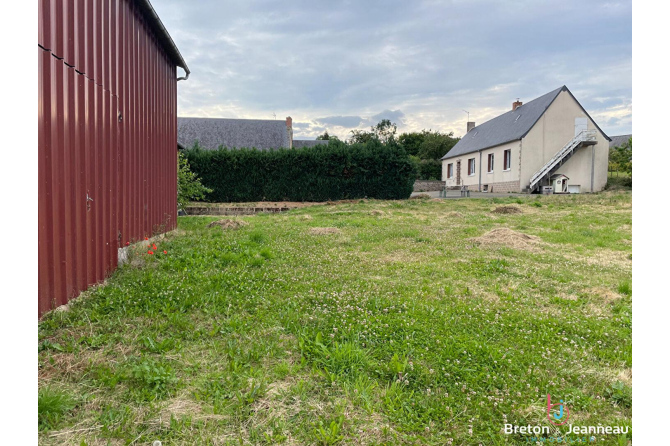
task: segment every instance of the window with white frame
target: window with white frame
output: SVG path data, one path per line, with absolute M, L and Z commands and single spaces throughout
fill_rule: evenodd
M 488 173 L 492 173 L 494 169 L 494 154 L 488 154 Z
M 475 158 L 471 158 L 469 159 L 468 160 L 468 175 L 470 175 L 471 176 L 475 174 Z
M 503 169 L 506 171 L 511 169 L 511 149 L 508 149 L 504 151 L 504 164 Z

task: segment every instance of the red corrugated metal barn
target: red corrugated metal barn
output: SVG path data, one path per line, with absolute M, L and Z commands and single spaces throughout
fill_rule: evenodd
M 38 241 L 39 245 L 39 315 L 75 297 L 90 285 L 101 281 L 117 267 L 118 247 L 176 228 L 177 211 L 177 80 L 177 67 L 183 68 L 188 78 L 188 67 L 148 0 L 39 0 L 39 103 L 38 107 L 39 175 Z

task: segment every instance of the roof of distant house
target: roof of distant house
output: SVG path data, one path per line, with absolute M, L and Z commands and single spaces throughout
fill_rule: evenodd
M 632 137 L 632 134 L 629 134 L 625 135 L 620 135 L 612 136 L 609 145 L 610 148 L 616 147 L 620 147 L 627 143 Z
M 516 108 L 473 128 L 464 136 L 459 141 L 442 159 L 449 158 L 496 146 L 521 139 L 528 133 L 562 91 L 572 94 L 565 85 L 559 88 L 526 103 Z M 590 117 L 586 111 L 582 108 L 585 114 Z M 605 137 L 609 139 L 602 131 Z
M 319 145 L 327 145 L 329 141 L 327 140 L 298 140 L 294 139 L 293 142 L 293 147 L 295 148 L 312 147 Z
M 264 150 L 288 147 L 288 133 L 285 120 L 224 119 L 220 118 L 186 118 L 178 117 L 177 122 L 178 133 L 177 138 L 179 148 L 192 148 L 197 140 L 200 147 L 209 150 L 215 150 L 222 146 L 226 148 L 254 148 Z

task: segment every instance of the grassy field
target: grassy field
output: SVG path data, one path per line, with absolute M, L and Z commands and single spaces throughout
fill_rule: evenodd
M 141 245 L 126 264 L 103 284 L 71 303 L 66 311 L 51 312 L 39 323 L 39 443 L 83 445 L 149 444 L 158 439 L 165 445 L 198 444 L 363 444 L 471 445 L 528 444 L 525 436 L 503 434 L 503 424 L 546 424 L 546 393 L 570 407 L 570 423 L 588 425 L 631 425 L 632 348 L 631 344 L 632 194 L 623 192 L 593 195 L 454 200 L 365 201 L 303 208 L 282 214 L 238 218 L 248 224 L 235 230 L 206 226 L 218 218 L 180 217 L 178 230 L 157 241 L 153 256 Z M 598 436 L 598 444 L 628 444 L 628 437 Z

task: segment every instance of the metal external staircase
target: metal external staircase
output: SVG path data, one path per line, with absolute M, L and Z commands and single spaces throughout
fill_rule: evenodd
M 583 146 L 596 144 L 596 130 L 583 130 L 563 147 L 556 155 L 531 177 L 529 189 L 529 193 L 533 193 L 545 178 L 549 177 L 553 172 L 572 156 L 575 150 Z

